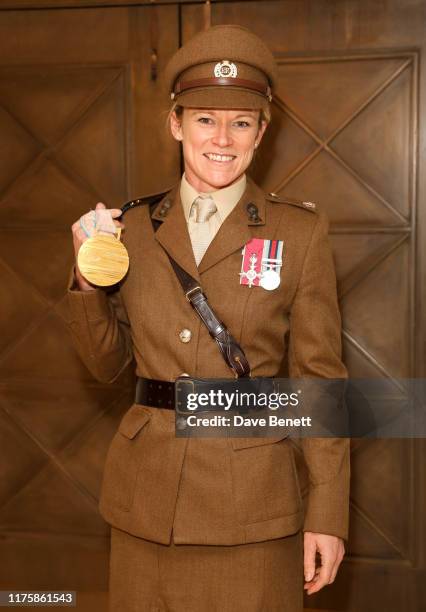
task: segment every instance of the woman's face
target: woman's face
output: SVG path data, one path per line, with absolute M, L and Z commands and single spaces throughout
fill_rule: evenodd
M 173 112 L 171 116 L 171 131 L 176 140 L 182 141 L 185 170 L 185 175 L 189 183 L 199 192 L 210 192 L 232 184 L 237 181 L 246 170 L 252 159 L 255 148 L 259 143 L 267 126 L 266 122 L 262 122 L 259 127 L 259 117 L 260 111 L 241 110 L 197 109 L 184 108 L 181 120 Z

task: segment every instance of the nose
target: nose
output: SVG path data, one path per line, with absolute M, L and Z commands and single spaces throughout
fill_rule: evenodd
M 216 129 L 212 139 L 213 144 L 220 147 L 229 147 L 232 143 L 232 139 L 230 129 L 226 122 L 217 122 Z

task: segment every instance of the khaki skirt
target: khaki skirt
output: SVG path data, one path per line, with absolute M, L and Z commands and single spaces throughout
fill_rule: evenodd
M 263 542 L 229 546 L 159 544 L 136 537 L 113 527 L 111 531 L 111 538 L 109 612 L 303 612 L 303 544 L 301 531 L 291 536 Z

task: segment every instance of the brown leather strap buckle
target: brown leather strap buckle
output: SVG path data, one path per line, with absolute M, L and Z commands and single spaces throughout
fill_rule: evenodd
M 185 292 L 185 296 L 188 301 L 191 302 L 191 300 L 190 296 L 197 291 L 198 291 L 201 293 L 203 293 L 201 287 L 197 285 L 189 290 L 190 291 Z

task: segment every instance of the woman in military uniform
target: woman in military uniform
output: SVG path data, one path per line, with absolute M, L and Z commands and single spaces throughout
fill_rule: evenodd
M 232 368 L 249 367 L 252 377 L 275 377 L 287 350 L 289 375 L 293 377 L 344 378 L 347 373 L 341 359 L 341 332 L 334 271 L 325 217 L 314 205 L 266 194 L 245 174 L 268 124 L 277 71 L 273 56 L 261 39 L 239 26 L 216 26 L 197 35 L 173 56 L 166 71 L 173 106 L 169 122 L 173 137 L 182 143 L 185 171 L 180 182 L 169 191 L 132 201 L 119 222 L 120 210 L 110 209 L 110 218 L 125 227 L 124 241 L 130 257 L 130 272 L 114 291 L 105 291 L 86 282 L 77 265 L 68 294 L 70 326 L 80 355 L 98 381 L 112 382 L 134 358 L 138 383 L 137 398 L 122 420 L 107 455 L 100 502 L 100 513 L 111 526 L 110 609 L 116 612 L 144 611 L 207 612 L 295 612 L 303 610 L 303 588 L 310 595 L 333 581 L 344 553 L 343 539 L 347 538 L 349 468 L 348 445 L 346 440 L 305 438 L 301 444 L 310 479 L 307 509 L 303 511 L 292 446 L 286 438 L 176 438 L 172 395 L 173 381 L 184 373 L 197 378 L 233 378 Z M 191 277 L 232 336 L 232 348 L 242 347 L 242 361 L 228 363 L 183 291 L 176 269 Z M 257 272 L 252 245 L 277 249 L 269 276 Z M 86 215 L 72 226 L 76 255 L 90 233 L 90 215 Z M 321 556 L 321 564 L 315 568 L 316 552 Z

